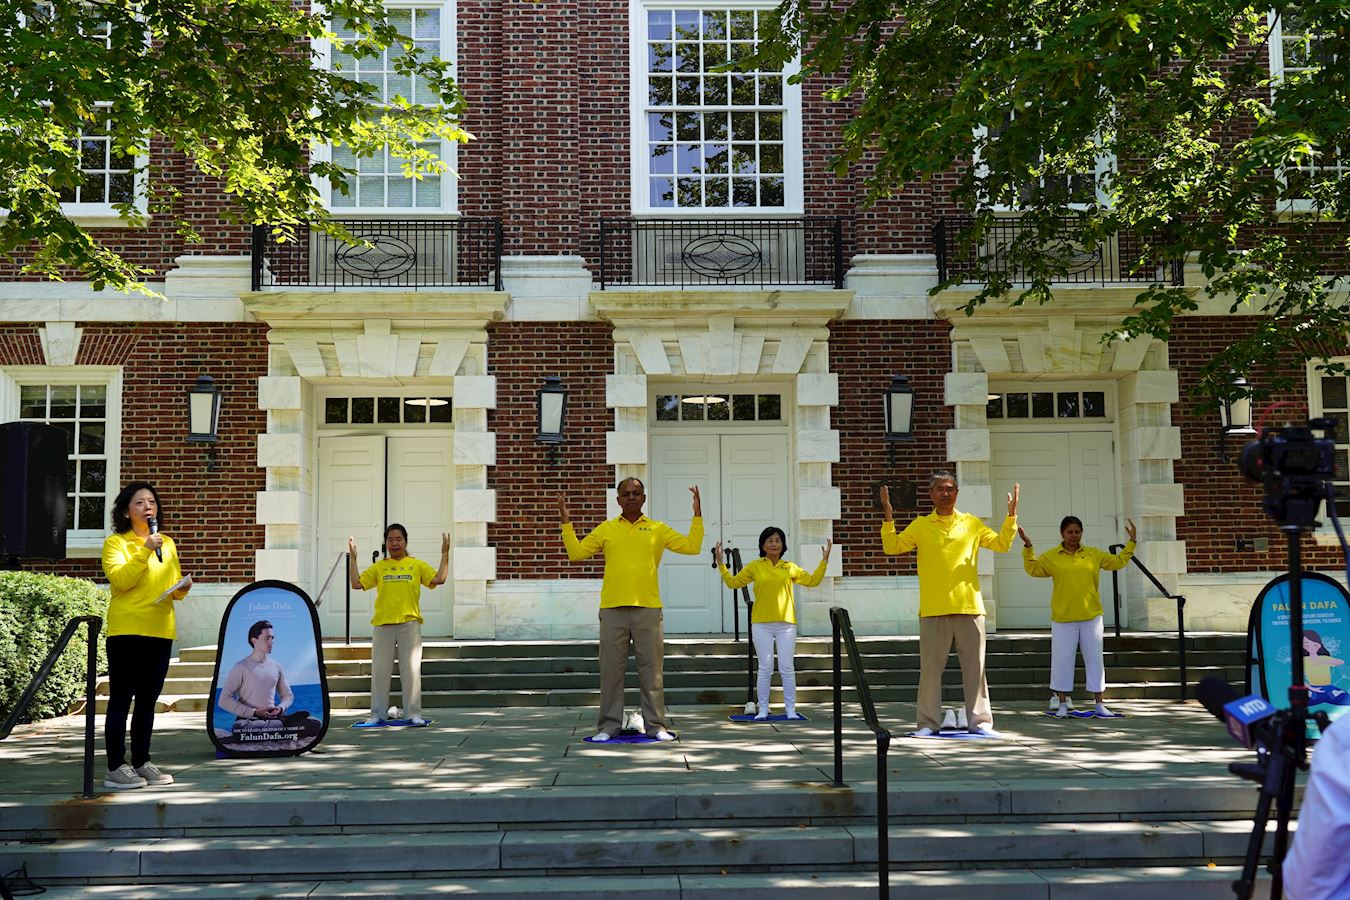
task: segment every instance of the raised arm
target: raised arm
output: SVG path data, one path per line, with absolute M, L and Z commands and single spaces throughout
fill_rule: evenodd
M 701 513 L 701 501 L 698 487 L 696 485 L 689 488 L 693 496 L 693 514 L 688 535 L 682 535 L 667 526 L 665 538 L 665 547 L 673 552 L 689 555 L 696 555 L 700 553 L 704 536 L 704 531 Z
M 822 547 L 822 557 L 814 571 L 808 573 L 803 569 L 798 569 L 794 574 L 794 583 L 806 587 L 814 587 L 819 585 L 823 580 L 832 547 L 832 540 L 827 537 Z
M 448 533 L 442 533 L 442 540 L 441 557 L 439 567 L 429 587 L 433 588 L 445 582 L 448 578 L 450 549 L 451 545 L 451 535 Z
M 348 538 L 348 575 L 350 586 L 355 590 L 366 590 L 360 579 L 360 574 L 357 565 L 357 551 L 354 536 Z
M 721 579 L 730 589 L 735 590 L 752 583 L 754 579 L 753 572 L 749 566 L 743 567 L 740 572 L 734 574 L 726 567 L 722 550 L 722 543 L 718 540 L 713 549 L 714 557 Z
M 1035 554 L 1031 540 L 1020 524 L 1017 528 L 1017 534 L 1022 540 L 1024 545 L 1022 550 L 1024 569 L 1030 577 L 1051 577 L 1052 574 Z
M 1126 530 L 1128 541 L 1120 552 L 1113 554 L 1104 554 L 1100 564 L 1103 569 L 1110 571 L 1123 569 L 1133 557 L 1135 550 L 1137 532 L 1132 520 L 1127 519 Z
M 591 532 L 583 539 L 578 540 L 571 520 L 568 505 L 563 495 L 559 493 L 557 497 L 558 508 L 562 537 L 565 549 L 571 561 L 581 561 L 595 556 L 603 548 L 603 540 L 597 537 L 599 527 Z

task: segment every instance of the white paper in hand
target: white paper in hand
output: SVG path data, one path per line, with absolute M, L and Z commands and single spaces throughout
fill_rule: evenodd
M 173 594 L 192 584 L 192 580 L 190 575 L 184 575 L 181 579 L 165 591 L 156 599 L 155 603 L 162 603 Z

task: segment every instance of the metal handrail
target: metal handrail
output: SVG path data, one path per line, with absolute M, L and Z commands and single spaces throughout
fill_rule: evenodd
M 891 732 L 881 726 L 878 720 L 848 611 L 841 607 L 831 607 L 829 611 L 832 627 L 833 671 L 834 787 L 846 787 L 843 777 L 842 708 L 842 664 L 841 643 L 847 650 L 858 697 L 866 726 L 876 735 L 877 749 L 877 775 L 876 798 L 877 824 L 878 896 L 884 900 L 889 896 L 888 795 L 886 758 L 892 736 Z
M 751 638 L 749 625 L 753 612 L 753 603 L 748 585 L 732 590 L 733 605 L 734 642 L 740 643 L 740 620 L 738 596 L 743 599 L 747 609 L 747 638 Z M 754 701 L 756 697 L 755 693 L 754 670 L 755 658 L 752 640 L 747 640 L 747 701 Z M 743 568 L 742 560 L 738 546 L 724 550 L 724 560 L 733 575 L 738 574 Z M 710 551 L 714 558 L 711 567 L 717 568 L 715 549 Z
M 43 684 L 80 625 L 84 624 L 88 626 L 87 644 L 84 764 L 82 796 L 86 799 L 93 798 L 93 771 L 95 716 L 95 682 L 97 674 L 97 653 L 98 637 L 102 624 L 102 617 L 92 615 L 73 618 L 69 620 L 55 645 L 49 653 L 15 707 L 0 728 L 0 741 L 8 738 L 31 702 L 36 692 Z
M 1130 560 L 1163 596 L 1175 602 L 1177 610 L 1177 629 L 1179 664 L 1179 679 L 1180 701 L 1186 701 L 1188 694 L 1188 674 L 1186 658 L 1184 611 L 1186 599 L 1183 595 L 1172 594 L 1136 556 Z M 1118 575 L 1120 570 L 1112 570 L 1113 601 L 1115 614 L 1115 638 L 1121 637 L 1121 598 Z M 1112 544 L 1108 549 L 1110 553 L 1116 554 L 1125 544 Z
M 324 583 L 320 590 L 314 603 L 315 608 L 319 607 L 336 571 L 338 566 L 346 563 L 350 554 L 342 550 L 338 555 L 326 578 Z M 351 583 L 346 571 L 344 571 L 345 605 L 346 636 L 345 643 L 351 644 L 350 604 L 351 596 Z

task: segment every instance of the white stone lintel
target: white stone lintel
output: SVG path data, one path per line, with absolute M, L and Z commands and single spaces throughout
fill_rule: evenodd
M 982 407 L 987 405 L 989 390 L 987 373 L 962 373 L 950 372 L 944 374 L 944 405 L 977 405 Z

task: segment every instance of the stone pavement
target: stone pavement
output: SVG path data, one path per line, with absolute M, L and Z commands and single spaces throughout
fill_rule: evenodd
M 801 709 L 812 721 L 796 723 L 731 723 L 727 707 L 692 706 L 671 709 L 677 743 L 632 746 L 594 745 L 580 741 L 593 731 L 595 710 L 586 708 L 431 709 L 431 728 L 350 729 L 362 716 L 338 712 L 318 750 L 292 759 L 216 760 L 201 712 L 158 715 L 153 758 L 178 780 L 175 785 L 116 793 L 103 790 L 101 717 L 96 764 L 96 801 L 80 801 L 83 717 L 67 717 L 21 727 L 0 746 L 0 835 L 11 852 L 25 835 L 79 834 L 92 826 L 100 839 L 157 824 L 164 839 L 226 834 L 235 811 L 272 809 L 279 820 L 259 819 L 257 835 L 283 832 L 287 808 L 296 808 L 308 827 L 315 807 L 406 798 L 410 822 L 420 806 L 453 798 L 502 808 L 498 821 L 511 822 L 510 804 L 555 797 L 558 804 L 610 804 L 612 818 L 622 820 L 629 802 L 637 816 L 644 798 L 706 804 L 752 804 L 761 793 L 783 807 L 783 820 L 792 820 L 794 796 L 806 807 L 828 792 L 833 763 L 831 710 L 817 705 Z M 905 822 L 960 822 L 972 810 L 985 822 L 1038 821 L 1053 829 L 1057 815 L 1076 823 L 1165 820 L 1176 818 L 1169 796 L 1217 820 L 1228 850 L 1202 852 L 1230 859 L 1243 840 L 1256 791 L 1226 772 L 1227 763 L 1254 758 L 1230 739 L 1222 725 L 1193 701 L 1124 700 L 1110 704 L 1129 718 L 1111 720 L 1046 718 L 1043 703 L 1000 704 L 994 710 L 1003 740 L 933 740 L 902 737 L 912 726 L 913 704 L 879 704 L 879 719 L 896 733 L 887 762 L 892 814 Z M 875 741 L 854 711 L 845 708 L 845 780 L 859 794 L 875 794 Z M 50 896 L 131 896 L 124 885 L 57 888 Z M 850 796 L 838 813 L 855 821 L 873 805 Z M 192 885 L 160 885 L 144 896 L 197 895 Z M 1004 876 L 997 864 L 968 873 L 966 886 Z M 344 881 L 352 895 L 387 895 L 375 882 Z M 832 874 L 865 894 L 871 874 Z M 718 876 L 714 865 L 711 874 L 685 873 L 684 896 L 717 896 L 695 891 L 692 879 Z M 397 821 L 370 821 L 365 833 L 406 831 Z M 1121 896 L 1136 896 L 1139 885 L 1119 874 Z M 1219 897 L 1232 871 L 1222 870 L 1210 877 Z M 1068 880 L 1085 870 L 1063 868 L 1043 877 Z M 652 892 L 671 896 L 668 882 L 657 878 Z M 1008 867 L 1026 871 L 1025 857 L 1009 857 Z M 256 886 L 239 885 L 239 896 L 256 896 Z M 1097 883 L 1090 896 L 1115 896 Z M 222 807 L 215 817 L 202 812 L 204 805 Z M 555 816 L 560 823 L 595 813 Z M 1049 851 L 1047 859 L 1083 858 Z M 1066 896 L 1040 886 L 1038 896 Z M 504 878 L 517 889 L 530 879 Z M 1199 897 L 1190 887 L 1174 895 Z M 388 890 L 412 897 L 409 887 Z

